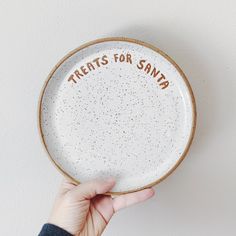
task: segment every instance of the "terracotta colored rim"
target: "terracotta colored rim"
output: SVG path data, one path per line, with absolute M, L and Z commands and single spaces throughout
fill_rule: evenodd
M 159 183 L 171 174 L 179 165 L 183 160 L 188 152 L 192 142 L 196 128 L 197 113 L 196 110 L 196 104 L 193 92 L 189 82 L 186 76 L 183 72 L 181 68 L 177 65 L 173 59 L 172 59 L 165 53 L 158 48 L 150 44 L 136 39 L 121 37 L 110 37 L 106 38 L 103 38 L 95 40 L 89 42 L 84 44 L 68 53 L 68 54 L 61 59 L 51 71 L 46 80 L 43 87 L 39 98 L 38 109 L 38 124 L 39 132 L 41 140 L 49 158 L 55 166 L 63 175 L 71 180 L 75 184 L 80 184 L 80 182 L 76 180 L 62 169 L 55 161 L 50 154 L 47 147 L 42 130 L 41 123 L 41 109 L 43 96 L 48 83 L 52 76 L 59 67 L 65 61 L 70 57 L 79 51 L 83 49 L 92 45 L 101 43 L 105 42 L 116 41 L 122 41 L 137 44 L 148 48 L 162 55 L 166 59 L 175 67 L 182 77 L 188 89 L 191 99 L 192 113 L 193 121 L 189 138 L 187 144 L 183 153 L 176 163 L 165 175 L 153 182 L 140 188 L 135 189 L 127 191 L 115 192 L 108 192 L 107 195 L 118 195 L 127 193 L 134 192 L 147 188 L 151 187 Z

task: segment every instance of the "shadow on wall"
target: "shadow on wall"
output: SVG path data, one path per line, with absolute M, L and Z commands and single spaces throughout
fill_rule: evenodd
M 217 108 L 213 98 L 217 95 L 213 91 L 211 83 L 212 81 L 208 80 L 208 74 L 207 65 L 203 64 L 201 58 L 199 58 L 199 54 L 195 53 L 195 49 L 190 45 L 186 45 L 186 41 L 184 41 L 184 37 L 180 39 L 176 35 L 172 35 L 171 32 L 168 32 L 164 29 L 159 28 L 155 29 L 148 26 L 132 27 L 132 26 L 125 29 L 118 30 L 115 32 L 110 34 L 110 36 L 128 37 L 138 39 L 145 42 L 149 43 L 161 49 L 167 54 L 179 65 L 186 75 L 190 83 L 193 90 L 197 106 L 197 127 L 196 132 L 194 137 L 194 141 L 190 149 L 190 153 L 199 148 L 204 148 L 204 146 L 207 146 L 207 142 L 209 138 L 209 135 L 215 128 L 210 118 L 215 116 Z

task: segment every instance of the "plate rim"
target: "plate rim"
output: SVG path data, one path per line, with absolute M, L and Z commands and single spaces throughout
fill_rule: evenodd
M 107 192 L 106 195 L 120 195 L 128 193 L 136 192 L 144 189 L 152 187 L 160 183 L 176 170 L 176 169 L 185 158 L 189 150 L 193 140 L 196 130 L 197 116 L 196 101 L 190 84 L 186 76 L 183 71 L 177 63 L 167 54 L 157 47 L 151 44 L 137 39 L 126 37 L 103 37 L 105 38 L 100 38 L 87 42 L 72 50 L 59 60 L 56 65 L 52 68 L 45 81 L 41 89 L 38 101 L 37 118 L 38 131 L 40 138 L 42 144 L 46 152 L 49 159 L 64 177 L 68 178 L 76 185 L 80 184 L 80 182 L 71 176 L 58 164 L 56 162 L 51 155 L 48 150 L 46 143 L 44 139 L 44 135 L 42 129 L 41 115 L 42 101 L 46 87 L 47 87 L 48 83 L 56 71 L 61 65 L 65 61 L 79 51 L 90 46 L 97 44 L 106 42 L 119 41 L 137 44 L 143 46 L 152 50 L 161 55 L 172 64 L 175 68 L 180 74 L 186 86 L 190 96 L 191 101 L 192 115 L 192 123 L 190 135 L 188 141 L 182 154 L 172 168 L 165 174 L 156 180 L 144 186 L 126 191 L 118 191 L 114 192 L 112 191 Z

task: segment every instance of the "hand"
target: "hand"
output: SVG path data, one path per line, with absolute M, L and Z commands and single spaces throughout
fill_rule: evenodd
M 64 229 L 73 235 L 80 236 L 100 236 L 114 213 L 123 208 L 148 199 L 154 195 L 154 190 L 151 188 L 145 189 L 137 192 L 121 195 L 114 198 L 108 195 L 102 195 L 111 190 L 115 184 L 115 179 L 109 179 L 105 181 L 100 180 L 96 180 L 81 184 L 76 185 L 68 179 L 64 179 L 60 189 L 48 222 L 49 223 L 56 225 Z

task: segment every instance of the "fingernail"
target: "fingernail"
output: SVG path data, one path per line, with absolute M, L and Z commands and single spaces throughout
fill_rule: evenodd
M 150 190 L 150 195 L 153 196 L 155 195 L 155 190 L 152 188 L 148 189 Z
M 116 181 L 114 177 L 110 177 L 106 179 L 106 182 L 110 183 L 114 183 Z

